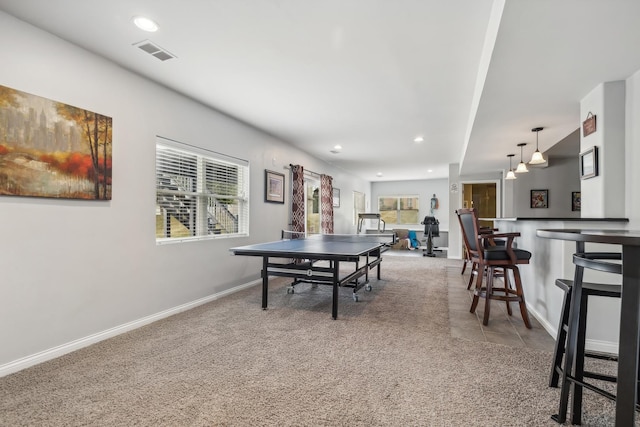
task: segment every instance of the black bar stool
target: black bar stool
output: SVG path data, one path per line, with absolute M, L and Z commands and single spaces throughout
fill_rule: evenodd
M 562 314 L 559 324 L 552 368 L 549 381 L 549 387 L 558 387 L 559 377 L 562 377 L 562 388 L 559 409 L 559 413 L 551 417 L 559 423 L 565 423 L 570 391 L 573 391 L 572 408 L 572 424 L 581 424 L 582 402 L 582 390 L 586 388 L 615 401 L 616 396 L 608 392 L 592 383 L 585 382 L 585 378 L 614 382 L 617 381 L 617 377 L 584 370 L 585 357 L 613 360 L 617 360 L 617 356 L 585 351 L 587 309 L 589 296 L 621 298 L 622 285 L 612 284 L 591 283 L 582 281 L 585 268 L 610 273 L 622 275 L 622 265 L 609 261 L 621 260 L 621 253 L 598 252 L 574 254 L 573 260 L 575 267 L 575 280 L 557 279 L 555 284 L 565 291 Z M 565 343 L 568 333 L 573 327 L 577 328 L 577 348 L 570 348 L 570 344 Z M 576 283 L 580 284 L 581 294 L 576 298 L 573 293 Z M 577 307 L 571 305 L 579 303 Z
M 569 317 L 571 305 L 571 293 L 573 286 L 573 280 L 563 279 L 557 279 L 555 283 L 558 287 L 564 291 L 562 311 L 558 328 L 554 353 L 553 363 L 549 380 L 549 387 L 558 387 L 559 378 L 562 371 L 562 365 L 563 357 L 565 352 L 566 340 L 569 324 Z M 584 282 L 582 284 L 582 297 L 581 306 L 587 307 L 589 297 L 592 296 L 617 298 L 621 298 L 621 285 Z M 593 352 L 584 350 L 584 357 L 616 361 L 618 356 L 610 354 Z M 584 377 L 615 382 L 617 378 L 606 375 L 584 371 Z M 580 310 L 580 314 L 584 318 L 580 320 L 586 322 L 586 310 Z

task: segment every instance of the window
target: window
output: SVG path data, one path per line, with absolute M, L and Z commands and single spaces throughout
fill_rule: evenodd
M 158 243 L 247 235 L 249 228 L 249 169 L 247 161 L 227 156 L 214 152 L 179 143 L 159 137 L 156 143 L 156 239 Z
M 404 196 L 382 196 L 378 198 L 378 209 L 382 219 L 388 224 L 417 224 L 420 222 L 418 217 L 419 213 L 419 196 Z

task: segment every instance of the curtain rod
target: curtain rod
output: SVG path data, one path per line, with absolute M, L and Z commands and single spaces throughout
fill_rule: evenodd
M 322 174 L 306 169 L 305 170 L 303 166 L 304 172 L 306 174 L 313 175 L 317 177 L 321 177 L 322 175 Z M 288 166 L 284 166 L 284 169 L 291 170 L 291 167 L 294 165 L 289 164 Z

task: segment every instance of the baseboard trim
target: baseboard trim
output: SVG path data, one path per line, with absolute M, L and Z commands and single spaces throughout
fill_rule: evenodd
M 618 343 L 616 342 L 603 341 L 599 340 L 587 339 L 585 342 L 586 349 L 597 352 L 611 354 L 618 354 Z M 555 338 L 557 335 L 557 326 L 552 325 L 537 312 L 534 308 L 527 304 L 527 308 L 530 314 L 532 314 L 550 335 Z
M 138 328 L 162 319 L 188 310 L 242 290 L 253 286 L 261 282 L 262 279 L 258 279 L 251 282 L 246 283 L 218 293 L 153 314 L 134 321 L 130 322 L 55 347 L 13 361 L 0 366 L 0 377 L 2 377 L 72 352 L 104 340 Z

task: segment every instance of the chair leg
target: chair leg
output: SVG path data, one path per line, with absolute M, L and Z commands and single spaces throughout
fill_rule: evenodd
M 503 270 L 503 279 L 505 291 L 505 295 L 509 295 L 509 289 L 511 289 L 508 275 L 508 271 L 505 267 Z M 510 305 L 510 301 L 506 300 L 505 302 L 506 304 L 507 312 L 509 316 L 512 316 L 512 310 Z
M 490 297 L 493 291 L 493 283 L 495 271 L 495 267 L 489 267 L 487 274 L 487 281 L 485 299 L 485 303 L 483 321 L 483 325 L 488 325 L 490 309 L 490 303 L 491 299 Z
M 477 263 L 473 262 L 472 265 L 470 273 L 470 276 L 467 288 L 467 290 L 470 290 L 472 286 L 473 283 L 474 273 L 477 273 Z
M 584 377 L 584 361 L 586 334 L 586 325 L 588 301 L 588 295 L 583 291 L 580 301 L 580 310 L 578 330 L 578 336 L 576 352 L 576 356 L 574 364 L 574 376 L 576 382 L 572 383 L 573 391 L 571 418 L 571 424 L 580 425 L 581 423 L 583 388 L 579 383 L 583 381 Z
M 526 306 L 525 299 L 522 286 L 521 277 L 517 266 L 513 266 L 511 269 L 513 272 L 516 289 L 516 294 L 519 298 L 519 303 L 521 315 L 523 319 L 525 325 L 528 329 L 532 328 L 528 314 Z
M 470 310 L 471 313 L 475 313 L 479 300 L 479 296 L 481 292 L 482 284 L 484 274 L 484 265 L 478 263 L 476 267 L 477 275 L 476 282 L 476 286 Z
M 576 352 L 578 345 L 578 329 L 580 325 L 580 318 L 573 313 L 581 308 L 582 292 L 582 287 L 576 285 L 582 283 L 583 275 L 583 267 L 576 265 L 574 273 L 574 283 L 571 295 L 570 313 L 568 318 L 567 337 L 565 348 L 565 353 L 561 378 L 561 389 L 558 413 L 552 417 L 557 423 L 562 424 L 566 421 L 569 397 L 575 385 L 574 381 L 569 381 L 568 377 L 572 375 L 574 363 L 577 357 Z
M 565 351 L 567 333 L 566 328 L 568 324 L 571 298 L 571 287 L 564 294 L 562 305 L 563 309 L 561 314 L 557 331 L 556 341 L 554 349 L 553 366 L 550 374 L 549 387 L 557 388 L 560 374 L 558 369 L 562 367 L 562 362 Z
M 464 274 L 467 267 L 468 259 L 464 258 L 463 261 L 463 265 L 461 273 L 462 276 Z

